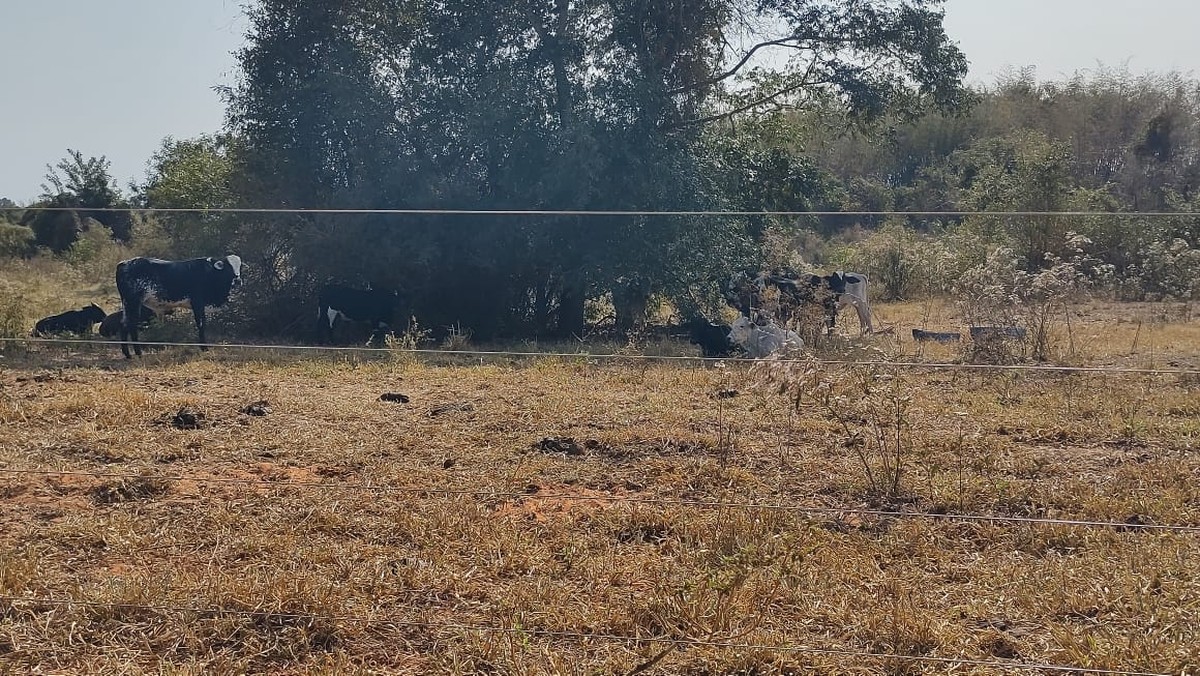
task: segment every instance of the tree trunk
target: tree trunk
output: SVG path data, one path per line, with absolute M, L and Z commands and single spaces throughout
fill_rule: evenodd
M 573 337 L 582 338 L 586 327 L 585 300 L 586 300 L 585 285 L 582 279 L 568 278 L 564 283 L 559 299 L 556 338 L 565 339 Z

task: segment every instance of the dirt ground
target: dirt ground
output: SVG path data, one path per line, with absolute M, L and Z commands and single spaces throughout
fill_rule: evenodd
M 0 669 L 20 673 L 685 673 L 1005 673 L 1020 663 L 1157 673 L 1200 673 L 1200 377 L 1184 374 L 1076 373 L 858 367 L 801 363 L 792 367 L 579 358 L 416 359 L 409 355 L 299 355 L 229 350 L 166 350 L 128 364 L 106 349 L 36 347 L 0 360 Z M 1081 364 L 1184 369 L 1199 366 L 1200 329 L 1194 319 L 1096 307 L 1072 328 Z M 959 348 L 914 344 L 900 332 L 871 339 L 869 347 L 891 359 L 960 360 Z M 882 325 L 939 327 L 932 313 L 914 305 L 881 308 Z

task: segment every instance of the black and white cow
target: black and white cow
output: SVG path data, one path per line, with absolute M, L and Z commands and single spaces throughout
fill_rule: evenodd
M 390 328 L 397 310 L 399 297 L 397 292 L 358 289 L 338 284 L 330 284 L 321 288 L 318 295 L 318 337 L 323 343 L 332 341 L 333 327 L 339 317 L 346 321 L 367 322 L 373 327 L 372 341 L 381 337 Z
M 695 317 L 682 325 L 688 332 L 689 342 L 699 346 L 704 357 L 725 357 L 730 356 L 740 348 L 730 340 L 729 335 L 732 328 L 728 325 L 712 322 L 702 317 Z
M 853 306 L 860 321 L 860 332 L 866 334 L 874 333 L 868 299 L 867 285 L 868 277 L 862 273 L 839 271 L 833 273 L 823 278 L 829 289 L 835 294 L 838 307 Z
M 806 307 L 819 306 L 824 310 L 826 329 L 832 332 L 838 310 L 848 305 L 855 307 L 862 333 L 872 333 L 873 329 L 867 297 L 867 276 L 860 273 L 837 271 L 828 275 L 801 275 L 789 270 L 777 269 L 758 273 L 736 273 L 726 286 L 726 299 L 744 315 L 759 323 L 775 320 L 788 324 Z M 776 290 L 776 299 L 769 301 L 767 291 L 772 288 Z
M 91 332 L 93 325 L 103 321 L 105 314 L 104 310 L 94 303 L 80 309 L 68 311 L 39 320 L 36 324 L 33 332 L 33 336 L 43 336 L 58 333 L 73 333 L 82 334 Z
M 201 350 L 205 350 L 205 307 L 220 307 L 227 302 L 232 289 L 240 285 L 242 262 L 236 254 L 217 258 L 213 257 L 174 261 L 140 257 L 122 261 L 116 267 L 116 285 L 121 298 L 124 318 L 120 331 L 121 350 L 126 358 L 130 357 L 128 343 L 132 341 L 136 354 L 141 357 L 141 346 L 138 342 L 138 329 L 142 322 L 141 311 L 143 304 L 160 313 L 175 307 L 190 307 L 194 316 Z

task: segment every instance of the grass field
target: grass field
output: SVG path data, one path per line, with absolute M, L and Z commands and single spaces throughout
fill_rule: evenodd
M 419 361 L 407 355 L 298 357 L 281 353 L 164 351 L 128 365 L 111 349 L 34 347 L 4 355 L 0 372 L 0 673 L 514 673 L 888 673 L 1007 674 L 1015 664 L 1049 665 L 1155 673 L 1200 674 L 1200 377 L 1178 375 L 891 369 L 800 364 L 794 368 L 560 358 Z M 1080 313 L 1059 344 L 1074 342 L 1076 362 L 1134 367 L 1200 368 L 1200 322 L 1159 306 L 1095 305 Z M 960 360 L 958 348 L 914 346 L 903 327 L 953 325 L 949 306 L 882 306 L 877 313 L 897 334 L 871 339 L 872 348 L 892 359 Z M 1105 522 L 1112 525 L 1004 521 L 1029 518 Z M 404 394 L 408 401 L 379 401 L 383 393 Z M 984 514 L 1000 521 L 948 518 Z

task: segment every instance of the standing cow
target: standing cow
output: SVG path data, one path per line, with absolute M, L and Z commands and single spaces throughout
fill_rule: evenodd
M 125 358 L 130 358 L 128 344 L 131 340 L 137 355 L 141 357 L 141 346 L 138 342 L 138 328 L 142 321 L 141 310 L 143 303 L 159 313 L 175 307 L 191 307 L 194 316 L 201 350 L 206 350 L 205 323 L 205 307 L 220 307 L 227 302 L 232 289 L 240 286 L 242 261 L 237 255 L 229 255 L 219 258 L 198 258 L 180 261 L 171 261 L 141 257 L 122 261 L 116 267 L 116 285 L 121 298 L 124 317 L 120 333 L 121 348 Z
M 364 290 L 337 284 L 330 284 L 321 288 L 318 294 L 318 339 L 322 342 L 332 342 L 334 324 L 339 317 L 346 321 L 369 322 L 373 329 L 371 341 L 381 338 L 394 321 L 399 299 L 398 293 L 394 291 Z

